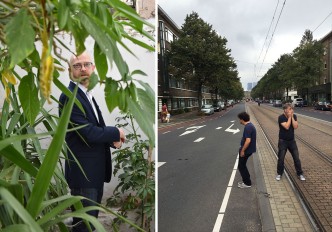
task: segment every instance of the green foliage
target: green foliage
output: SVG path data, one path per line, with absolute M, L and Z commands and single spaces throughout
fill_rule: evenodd
M 170 62 L 170 66 L 169 71 L 177 78 L 184 78 L 188 81 L 195 84 L 198 88 L 199 95 L 198 97 L 199 109 L 200 107 L 202 96 L 201 91 L 203 85 L 209 87 L 223 90 L 227 81 L 233 85 L 233 82 L 239 82 L 237 76 L 236 65 L 230 54 L 230 50 L 226 48 L 227 39 L 220 36 L 216 31 L 212 29 L 212 26 L 205 22 L 199 17 L 197 13 L 194 12 L 187 16 L 178 40 L 173 41 L 168 55 Z
M 141 219 L 140 227 L 150 231 L 150 223 L 153 218 L 155 209 L 155 198 L 154 161 L 152 161 L 152 151 L 148 141 L 143 141 L 134 123 L 132 115 L 126 115 L 128 116 L 116 119 L 123 124 L 118 124 L 117 126 L 126 128 L 131 127 L 131 131 L 126 136 L 129 142 L 133 143 L 132 148 L 127 147 L 121 150 L 113 152 L 115 166 L 113 171 L 114 175 L 119 174 L 119 183 L 114 191 L 114 196 L 108 199 L 108 206 L 114 206 L 121 204 L 120 213 L 126 217 L 129 211 L 136 210 L 138 215 L 137 219 Z M 128 193 L 125 198 L 121 197 L 120 193 Z
M 252 97 L 255 98 L 280 99 L 286 89 L 296 88 L 299 94 L 300 91 L 305 88 L 307 89 L 315 85 L 315 84 L 319 79 L 322 73 L 323 65 L 321 58 L 323 55 L 323 46 L 320 42 L 313 40 L 312 31 L 306 30 L 298 47 L 294 49 L 293 54 L 283 54 L 267 73 L 263 77 L 252 90 Z
M 87 1 L 66 0 L 34 1 L 22 1 L 2 0 L 0 6 L 0 81 L 7 94 L 0 116 L 0 228 L 4 231 L 52 231 L 56 228 L 62 231 L 69 231 L 63 220 L 74 216 L 82 218 L 95 226 L 98 231 L 106 231 L 97 220 L 85 213 L 92 208 L 115 214 L 100 206 L 83 208 L 80 202 L 81 198 L 68 196 L 67 185 L 63 174 L 62 165 L 66 152 L 64 141 L 71 108 L 74 103 L 82 109 L 81 105 L 70 91 L 57 79 L 63 62 L 68 62 L 68 58 L 61 57 L 63 49 L 72 54 L 79 54 L 85 50 L 85 41 L 90 36 L 95 40 L 94 49 L 94 57 L 99 77 L 94 73 L 91 77 L 91 89 L 98 83 L 105 85 L 105 100 L 110 111 L 117 107 L 124 113 L 130 112 L 148 138 L 148 144 L 153 148 L 155 141 L 153 128 L 154 122 L 154 92 L 148 84 L 134 79 L 133 75 L 145 75 L 140 70 L 131 71 L 118 49 L 119 45 L 135 56 L 123 41 L 123 37 L 151 52 L 154 48 L 128 34 L 126 28 L 130 28 L 152 41 L 153 37 L 143 29 L 144 25 L 150 27 L 154 27 L 139 17 L 133 9 L 119 0 Z M 51 91 L 52 86 L 56 86 L 71 99 L 60 119 L 47 111 L 44 106 L 45 101 L 56 100 Z M 107 76 L 108 66 L 115 66 L 119 71 L 121 79 L 116 81 Z M 63 34 L 68 34 L 73 38 L 76 50 L 72 51 L 63 40 Z M 139 230 L 138 227 L 119 215 L 115 215 Z M 72 206 L 77 209 L 74 213 L 65 210 Z M 47 139 L 51 143 L 46 146 L 40 142 Z M 17 90 L 15 83 L 20 82 Z M 141 114 L 148 111 L 148 116 Z M 20 70 L 20 74 L 16 73 L 15 70 Z

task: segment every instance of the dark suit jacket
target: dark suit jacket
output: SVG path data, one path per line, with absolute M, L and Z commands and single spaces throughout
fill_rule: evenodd
M 121 140 L 119 131 L 116 127 L 106 126 L 99 107 L 93 99 L 97 111 L 98 113 L 99 123 L 95 115 L 92 107 L 85 93 L 78 87 L 77 98 L 78 100 L 83 106 L 85 113 L 82 112 L 76 104 L 74 104 L 70 118 L 70 123 L 69 128 L 75 127 L 75 125 L 88 125 L 83 128 L 66 134 L 66 141 L 69 148 L 67 153 L 68 159 L 65 164 L 65 176 L 70 188 L 101 188 L 104 182 L 109 182 L 111 178 L 112 172 L 111 156 L 110 147 L 113 142 Z M 68 100 L 68 97 L 62 93 L 60 97 L 59 111 L 61 116 L 61 110 Z M 73 92 L 76 84 L 71 81 L 68 89 Z M 73 155 L 75 156 L 85 173 L 86 178 L 75 161 Z

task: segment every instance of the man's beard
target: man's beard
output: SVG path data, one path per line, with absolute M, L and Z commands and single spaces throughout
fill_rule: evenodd
M 83 85 L 85 85 L 88 81 L 89 83 L 89 76 L 82 76 L 75 78 L 71 73 L 70 75 L 72 80 L 76 82 L 78 82 Z

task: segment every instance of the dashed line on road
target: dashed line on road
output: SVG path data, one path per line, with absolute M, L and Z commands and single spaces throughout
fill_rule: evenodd
M 219 232 L 222 224 L 223 219 L 226 209 L 229 199 L 232 188 L 236 173 L 238 164 L 238 158 L 237 158 L 230 178 L 226 192 L 223 199 L 220 210 L 218 215 L 212 232 Z
M 167 162 L 158 162 L 158 168 L 165 164 Z
M 170 133 L 172 131 L 167 131 L 162 134 L 165 134 Z
M 176 129 L 179 129 L 177 130 L 184 128 L 183 126 Z
M 216 128 L 217 130 L 222 129 L 222 127 L 218 127 Z
M 193 142 L 200 142 L 205 139 L 205 137 L 202 137 L 197 139 Z

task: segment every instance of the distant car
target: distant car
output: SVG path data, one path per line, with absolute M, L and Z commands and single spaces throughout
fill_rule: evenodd
M 332 110 L 332 103 L 328 102 L 327 101 L 327 106 L 330 110 L 331 112 Z
M 303 107 L 303 99 L 301 98 L 295 98 L 292 103 L 294 106 L 299 107 Z
M 276 100 L 273 102 L 273 106 L 276 107 L 282 107 L 282 101 L 280 100 Z
M 222 104 L 218 102 L 218 103 L 213 104 L 214 111 L 217 112 L 221 111 L 222 110 L 221 105 Z
M 203 105 L 201 109 L 201 113 L 202 112 L 205 114 L 210 115 L 214 114 L 214 109 L 213 105 Z
M 316 110 L 328 111 L 332 110 L 328 107 L 329 103 L 325 102 L 316 102 L 314 106 L 315 111 Z
M 225 110 L 226 108 L 226 106 L 224 102 L 221 102 L 220 104 L 221 110 Z

